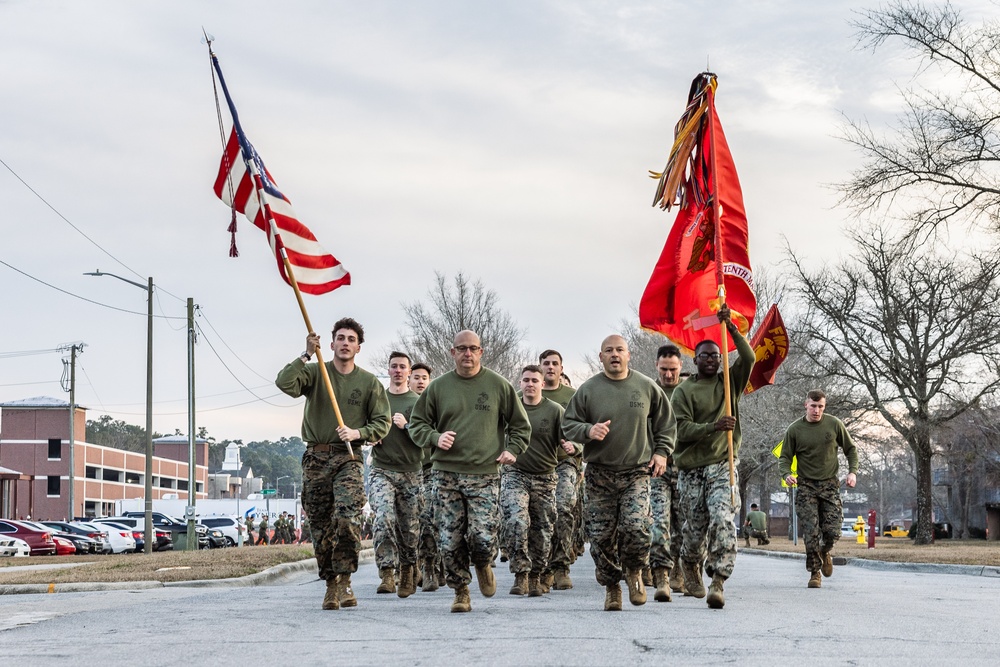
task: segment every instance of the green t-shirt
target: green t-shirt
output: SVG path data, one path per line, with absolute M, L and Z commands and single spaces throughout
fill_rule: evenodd
M 391 424 L 388 434 L 382 438 L 381 443 L 372 446 L 372 466 L 399 472 L 414 472 L 421 469 L 422 449 L 414 443 L 407 430 L 399 428 L 395 424 Z M 417 394 L 411 391 L 400 394 L 394 394 L 386 391 L 390 409 L 390 416 L 400 412 L 408 421 L 410 421 L 412 410 L 418 398 Z
M 514 465 L 517 469 L 530 474 L 544 474 L 553 473 L 558 462 L 557 453 L 561 451 L 565 453 L 561 446 L 561 428 L 564 409 L 554 401 L 544 398 L 538 405 L 521 404 L 527 414 L 531 428 L 530 440 L 527 450 L 518 456 Z
M 434 470 L 471 474 L 497 474 L 500 469 L 496 459 L 505 449 L 516 457 L 526 450 L 530 437 L 530 425 L 523 406 L 512 385 L 500 375 L 486 368 L 482 368 L 475 376 L 466 379 L 453 370 L 435 379 L 418 399 L 412 413 L 410 435 L 417 444 L 425 448 L 432 448 L 431 460 Z M 455 432 L 455 441 L 450 449 L 442 450 L 437 445 L 441 434 L 447 431 Z
M 687 470 L 722 462 L 728 460 L 727 432 L 715 430 L 715 424 L 725 413 L 725 397 L 724 374 L 720 372 L 715 376 L 707 379 L 694 376 L 679 384 L 672 394 L 671 402 L 677 421 L 677 446 L 674 452 L 674 461 L 679 470 Z M 746 386 L 755 361 L 754 351 L 743 336 L 734 333 L 733 337 L 738 353 L 738 359 L 732 366 L 729 374 L 731 394 L 736 425 L 733 431 L 733 443 L 734 457 L 738 456 L 741 439 L 741 429 L 739 413 L 739 401 Z
M 359 444 L 380 440 L 387 434 L 391 424 L 388 400 L 383 386 L 374 375 L 357 366 L 347 375 L 337 372 L 332 361 L 326 364 L 345 426 L 361 431 Z M 306 396 L 301 432 L 303 441 L 314 444 L 335 444 L 334 450 L 343 453 L 347 451 L 336 431 L 338 424 L 317 363 L 306 364 L 299 357 L 279 371 L 275 384 L 281 391 L 294 398 Z
M 766 532 L 767 526 L 767 516 L 763 511 L 757 510 L 748 512 L 746 519 L 750 524 L 754 531 Z
M 807 479 L 816 480 L 824 480 L 836 478 L 839 470 L 838 449 L 842 449 L 848 461 L 850 474 L 858 471 L 858 458 L 857 449 L 853 442 L 842 421 L 833 416 L 824 414 L 819 422 L 809 422 L 804 417 L 792 423 L 788 428 L 783 442 L 779 464 L 779 470 L 782 478 L 790 474 L 792 456 L 797 458 L 797 474 Z
M 676 426 L 670 404 L 665 395 L 651 379 L 630 369 L 627 378 L 614 380 L 601 373 L 585 381 L 571 399 L 563 419 L 563 434 L 566 439 L 584 444 L 583 457 L 585 461 L 614 470 L 625 470 L 649 463 L 653 453 L 668 457 L 675 446 Z M 602 441 L 591 440 L 589 434 L 592 425 L 610 420 L 609 433 Z

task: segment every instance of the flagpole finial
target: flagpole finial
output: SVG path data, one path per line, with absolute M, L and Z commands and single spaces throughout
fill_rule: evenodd
M 214 36 L 210 34 L 205 30 L 204 26 L 202 26 L 203 38 L 200 40 L 202 44 L 206 44 L 209 48 L 210 52 L 212 52 L 212 45 L 215 40 Z

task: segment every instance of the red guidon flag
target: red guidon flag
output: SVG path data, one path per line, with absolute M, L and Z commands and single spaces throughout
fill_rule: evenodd
M 766 385 L 773 385 L 777 369 L 787 356 L 789 345 L 788 334 L 776 304 L 773 304 L 758 327 L 750 343 L 755 352 L 755 363 L 744 393 L 748 394 Z
M 300 291 L 315 295 L 323 294 L 350 283 L 350 275 L 335 257 L 324 249 L 310 230 L 299 221 L 288 199 L 278 188 L 259 155 L 244 134 L 217 59 L 213 56 L 212 61 L 218 76 L 233 119 L 233 127 L 223 155 L 214 188 L 215 194 L 236 211 L 242 213 L 256 226 L 266 233 L 281 276 L 291 284 L 281 255 L 286 254 Z M 233 240 L 230 254 L 236 257 L 235 240 Z M 235 213 L 230 230 L 235 235 Z
M 732 318 L 744 336 L 751 328 L 756 308 L 748 244 L 748 226 L 737 172 L 715 108 L 714 97 L 717 84 L 715 75 L 703 72 L 692 83 L 688 106 L 675 128 L 675 141 L 664 173 L 649 172 L 659 181 L 654 204 L 668 210 L 679 202 L 680 208 L 663 250 L 646 287 L 639 306 L 640 323 L 644 328 L 662 333 L 690 354 L 701 340 L 721 341 L 720 328 L 716 314 L 720 307 L 719 286 L 724 286 L 726 303 L 732 311 Z M 736 346 L 728 336 L 730 351 Z

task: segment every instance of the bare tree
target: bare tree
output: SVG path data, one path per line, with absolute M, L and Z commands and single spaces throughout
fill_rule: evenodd
M 450 351 L 455 334 L 466 329 L 474 331 L 480 336 L 483 348 L 483 365 L 509 379 L 517 377 L 521 368 L 532 359 L 530 352 L 521 345 L 527 332 L 519 327 L 511 315 L 500 307 L 498 294 L 478 280 L 473 281 L 462 272 L 458 272 L 450 282 L 443 273 L 435 272 L 436 279 L 425 301 L 402 304 L 405 326 L 395 347 L 407 352 L 414 360 L 430 364 L 438 375 L 455 367 Z
M 876 9 L 861 12 L 856 26 L 860 45 L 875 51 L 890 42 L 898 43 L 920 59 L 914 85 L 900 91 L 905 107 L 890 132 L 877 132 L 866 121 L 849 121 L 845 139 L 860 149 L 865 161 L 841 186 L 845 201 L 861 212 L 882 212 L 892 204 L 903 218 L 917 222 L 916 231 L 930 231 L 953 221 L 1000 232 L 1000 172 L 996 167 L 1000 154 L 1000 26 L 993 20 L 974 27 L 965 21 L 958 9 L 948 2 L 936 4 L 895 0 Z M 937 90 L 919 84 L 929 79 Z
M 857 412 L 873 408 L 903 437 L 915 456 L 917 492 L 917 544 L 930 543 L 932 532 L 932 433 L 997 391 L 1000 386 L 1000 328 L 996 324 L 1000 316 L 999 263 L 994 253 L 959 258 L 915 247 L 912 243 L 888 240 L 878 232 L 852 234 L 858 257 L 817 271 L 808 271 L 794 255 L 790 256 L 798 278 L 796 290 L 806 308 L 801 326 L 803 352 L 819 372 L 849 384 Z

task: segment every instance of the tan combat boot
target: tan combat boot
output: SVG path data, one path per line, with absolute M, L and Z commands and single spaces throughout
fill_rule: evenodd
M 322 607 L 323 610 L 338 610 L 340 607 L 337 594 L 337 584 L 336 579 L 326 582 L 326 592 L 323 600 Z
M 725 602 L 723 587 L 724 587 L 725 578 L 720 575 L 716 574 L 713 578 L 708 590 L 707 605 L 713 609 L 723 609 Z
M 539 574 L 533 573 L 528 574 L 528 596 L 533 597 L 537 597 L 543 595 L 542 589 L 540 583 L 540 578 Z
M 523 596 L 528 590 L 527 580 L 528 574 L 524 572 L 515 573 L 515 582 L 508 593 L 512 595 Z
M 642 569 L 642 581 L 644 586 L 649 587 L 654 587 L 654 582 L 651 569 L 652 568 L 646 567 Z
M 678 561 L 670 570 L 669 581 L 669 585 L 673 592 L 683 592 L 684 586 L 683 569 Z
M 337 577 L 337 594 L 339 601 L 341 607 L 345 608 L 352 607 L 356 607 L 358 603 L 351 586 L 351 575 L 349 574 L 342 574 Z
M 425 563 L 422 569 L 423 571 L 423 581 L 420 589 L 425 592 L 431 592 L 436 591 L 439 587 L 435 570 L 432 563 Z
M 622 594 L 620 585 L 617 583 L 613 585 L 606 586 L 606 596 L 604 608 L 605 611 L 622 611 Z
M 395 573 L 394 568 L 388 567 L 390 568 L 382 568 L 380 571 L 381 582 L 377 589 L 377 594 L 388 594 L 396 592 L 395 577 Z
M 667 568 L 660 567 L 652 568 L 652 573 L 655 589 L 654 600 L 660 602 L 671 602 L 671 596 L 670 587 L 668 583 L 668 579 Z
M 808 588 L 821 588 L 822 584 L 822 580 L 821 573 L 818 571 L 811 573 L 810 578 L 807 585 Z
M 829 550 L 822 553 L 822 561 L 821 572 L 824 577 L 831 577 L 833 573 L 833 566 L 834 568 L 832 554 Z
M 706 593 L 700 570 L 700 564 L 683 562 L 684 588 L 684 595 L 699 598 L 705 597 Z
M 481 593 L 484 597 L 492 597 L 496 591 L 496 585 L 495 578 L 490 562 L 483 565 L 475 565 L 478 585 Z
M 455 597 L 451 607 L 451 612 L 454 613 L 471 612 L 471 603 L 469 589 L 467 585 L 461 585 L 455 589 Z
M 554 584 L 554 575 L 552 571 L 546 571 L 541 574 L 540 581 L 540 585 L 544 594 L 549 593 L 551 588 Z
M 399 587 L 397 591 L 397 596 L 401 598 L 406 598 L 413 594 L 416 590 L 415 577 L 415 572 L 416 566 L 411 564 L 401 566 Z
M 559 568 L 552 573 L 553 581 L 551 587 L 556 590 L 568 590 L 573 588 L 573 583 L 570 577 L 568 568 Z
M 628 586 L 629 594 L 629 600 L 631 604 L 636 606 L 643 605 L 646 601 L 646 596 L 645 587 L 642 578 L 642 570 L 626 570 L 626 582 Z

